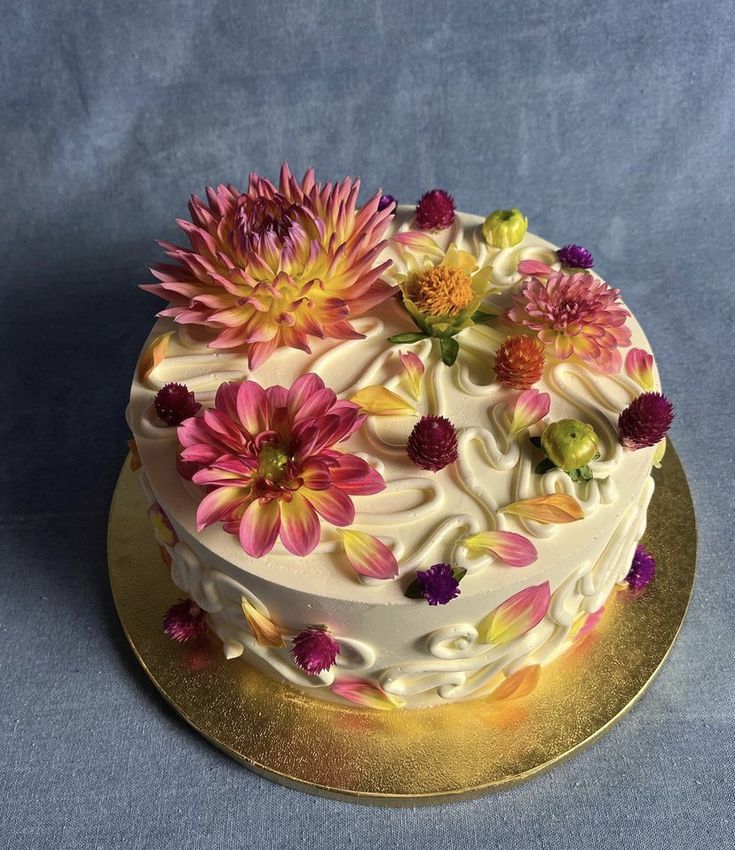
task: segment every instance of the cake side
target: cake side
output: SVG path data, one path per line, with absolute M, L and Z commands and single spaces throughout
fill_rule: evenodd
M 650 474 L 655 448 L 626 451 L 618 440 L 617 416 L 642 390 L 626 373 L 604 374 L 576 361 L 551 359 L 535 388 L 550 398 L 550 410 L 519 439 L 509 433 L 518 393 L 494 380 L 491 357 L 510 332 L 506 324 L 492 321 L 463 328 L 457 363 L 445 366 L 435 340 L 425 338 L 392 346 L 388 338 L 407 329 L 405 310 L 397 299 L 390 299 L 353 323 L 365 339 L 317 341 L 309 354 L 281 348 L 252 373 L 243 354 L 211 352 L 205 339 L 185 328 L 168 338 L 165 356 L 133 384 L 128 415 L 144 467 L 143 482 L 150 502 L 171 524 L 158 535 L 172 561 L 173 581 L 207 612 L 208 623 L 222 639 L 228 658 L 243 654 L 300 687 L 316 688 L 318 696 L 350 698 L 360 691 L 339 690 L 340 680 L 365 682 L 385 704 L 429 705 L 485 693 L 516 671 L 549 661 L 592 623 L 615 586 L 626 575 L 643 528 L 653 485 Z M 343 444 L 344 450 L 366 459 L 388 482 L 384 492 L 355 498 L 354 527 L 373 534 L 392 550 L 399 564 L 396 581 L 361 580 L 347 564 L 338 531 L 322 525 L 319 545 L 308 555 L 296 557 L 277 544 L 263 558 L 252 558 L 218 524 L 197 532 L 196 513 L 203 491 L 177 474 L 178 441 L 175 430 L 162 426 L 152 406 L 157 391 L 171 381 L 183 382 L 207 408 L 221 382 L 254 378 L 263 386 L 291 386 L 302 374 L 315 373 L 342 398 L 353 397 L 366 386 L 382 386 L 411 403 L 400 353 L 412 351 L 425 366 L 424 391 L 415 402 L 416 415 L 372 417 Z M 509 249 L 490 249 L 482 236 L 482 219 L 462 214 L 433 240 L 444 254 L 455 244 L 489 271 L 493 295 L 482 303 L 497 312 L 508 309 L 523 277 L 518 264 L 528 260 L 559 268 L 554 246 L 529 234 Z M 536 475 L 534 451 L 527 438 L 542 431 L 544 423 L 568 418 L 591 423 L 600 439 L 600 457 L 589 463 L 592 480 L 575 482 L 559 467 Z M 419 415 L 449 417 L 458 431 L 458 460 L 438 473 L 417 469 L 406 454 L 406 443 Z M 333 665 L 314 676 L 295 665 L 289 641 L 307 626 L 324 623 L 341 647 Z M 419 571 L 443 562 L 466 570 L 458 597 L 437 606 L 404 595 Z M 521 568 L 510 566 L 486 551 L 478 553 L 461 542 L 490 529 L 521 535 L 532 542 L 538 557 Z M 567 524 L 543 523 L 503 512 L 504 507 L 555 493 L 567 494 L 579 504 L 585 519 Z M 545 607 L 537 624 L 504 641 L 487 641 L 487 618 L 513 598 L 526 600 L 529 618 L 543 601 Z M 386 253 L 397 276 L 408 267 L 400 240 Z M 649 347 L 636 321 L 627 318 L 631 349 Z M 253 609 L 278 630 L 270 640 L 253 627 Z M 151 340 L 173 332 L 175 325 L 166 318 L 155 327 Z M 392 234 L 410 232 L 410 217 L 398 216 Z M 243 599 L 250 604 L 250 619 L 243 612 Z

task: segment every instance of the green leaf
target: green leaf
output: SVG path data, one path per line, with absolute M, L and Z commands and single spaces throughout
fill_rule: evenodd
M 471 317 L 472 322 L 476 323 L 483 323 L 491 319 L 496 318 L 496 314 L 489 313 L 481 310 L 477 310 Z
M 407 598 L 416 599 L 422 599 L 423 595 L 421 591 L 419 582 L 416 577 L 408 586 L 405 590 L 404 594 Z
M 442 360 L 447 366 L 452 366 L 455 362 L 459 352 L 459 344 L 455 338 L 452 337 L 440 338 L 440 348 Z
M 543 474 L 548 471 L 557 467 L 549 458 L 545 458 L 538 463 L 534 470 L 535 474 Z
M 574 483 L 578 483 L 582 480 L 581 478 L 580 469 L 574 469 L 566 471 L 569 476 Z
M 583 480 L 588 481 L 593 479 L 593 473 L 588 465 L 583 465 L 585 466 L 580 467 L 578 471 L 580 475 Z
M 531 444 L 538 449 L 542 449 L 541 437 L 537 436 L 531 436 L 530 439 Z
M 409 344 L 418 341 L 427 337 L 427 334 L 423 332 L 405 332 L 407 333 L 402 333 L 391 336 L 388 341 L 394 344 Z
M 463 568 L 453 567 L 452 570 L 452 575 L 455 580 L 459 583 L 463 579 L 467 572 L 467 570 Z

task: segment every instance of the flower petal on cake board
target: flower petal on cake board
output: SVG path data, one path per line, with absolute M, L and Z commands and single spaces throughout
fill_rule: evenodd
M 526 696 L 534 690 L 538 683 L 540 677 L 541 667 L 538 663 L 524 667 L 507 677 L 489 696 L 489 701 L 500 701 L 518 699 Z
M 533 389 L 529 389 L 521 392 L 514 404 L 512 420 L 510 429 L 512 434 L 517 434 L 530 427 L 542 419 L 548 414 L 550 407 L 550 394 Z
M 351 397 L 350 401 L 359 406 L 365 413 L 373 415 L 386 416 L 417 415 L 415 407 L 387 388 L 375 385 L 363 388 Z
M 175 531 L 168 517 L 158 503 L 154 502 L 150 507 L 148 511 L 148 517 L 154 530 L 158 542 L 174 547 L 178 541 Z
M 284 643 L 283 635 L 277 625 L 271 621 L 268 617 L 259 611 L 244 595 L 241 599 L 241 605 L 243 613 L 246 618 L 256 640 L 259 645 L 265 647 L 282 647 Z
M 140 358 L 138 366 L 138 378 L 143 383 L 164 358 L 171 338 L 176 333 L 172 331 L 155 337 L 143 352 Z
M 539 623 L 546 614 L 550 603 L 550 586 L 548 581 L 542 584 L 525 588 L 508 599 L 481 621 L 477 628 L 480 642 L 496 645 L 504 644 L 524 635 Z
M 380 710 L 391 710 L 405 706 L 406 702 L 404 698 L 387 693 L 378 687 L 367 681 L 359 679 L 345 678 L 334 682 L 331 687 L 332 692 L 345 699 L 358 705 Z
M 342 531 L 342 539 L 346 555 L 353 569 L 360 575 L 372 578 L 383 579 L 394 579 L 398 573 L 398 567 L 396 559 L 390 548 L 377 538 L 365 532 L 354 530 Z
M 460 542 L 471 552 L 493 555 L 498 559 L 513 567 L 525 567 L 534 562 L 538 556 L 535 546 L 524 536 L 514 532 L 500 531 L 489 531 L 475 534 L 465 538 Z
M 641 349 L 636 348 L 632 348 L 628 353 L 625 360 L 625 369 L 628 375 L 646 391 L 652 391 L 654 387 L 653 372 L 653 356 L 649 353 Z
M 513 515 L 544 524 L 562 524 L 584 519 L 584 514 L 580 504 L 573 496 L 563 493 L 555 493 L 518 501 L 499 509 L 499 512 Z
M 420 396 L 422 381 L 425 370 L 424 364 L 415 352 L 399 352 L 399 356 L 405 372 L 408 385 L 414 398 L 418 401 Z

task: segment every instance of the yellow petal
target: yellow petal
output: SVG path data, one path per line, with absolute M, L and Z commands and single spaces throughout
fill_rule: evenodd
M 363 388 L 356 393 L 350 400 L 357 405 L 366 413 L 372 415 L 387 416 L 416 415 L 416 410 L 414 406 L 383 386 L 376 385 Z
M 164 358 L 171 338 L 175 332 L 169 332 L 154 338 L 144 351 L 141 356 L 138 367 L 138 377 L 141 382 L 146 380 L 153 370 Z
M 573 496 L 562 493 L 556 493 L 539 497 L 518 501 L 501 508 L 499 512 L 510 514 L 545 524 L 562 524 L 584 519 L 584 513 L 579 503 Z
M 267 617 L 255 608 L 244 595 L 241 599 L 241 607 L 259 646 L 272 647 L 280 647 L 284 645 L 283 635 L 278 627 Z
M 490 701 L 499 701 L 517 699 L 528 695 L 534 690 L 539 680 L 540 674 L 540 665 L 536 664 L 522 668 L 510 676 L 495 689 L 490 696 Z

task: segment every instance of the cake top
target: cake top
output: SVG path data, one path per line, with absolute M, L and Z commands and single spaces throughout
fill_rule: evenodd
M 595 272 L 591 253 L 574 243 L 559 249 L 527 232 L 527 220 L 518 210 L 498 210 L 483 218 L 455 212 L 453 198 L 440 189 L 427 192 L 413 209 L 379 193 L 358 208 L 359 180 L 320 185 L 310 170 L 299 183 L 284 165 L 278 187 L 254 174 L 245 193 L 226 185 L 207 190 L 207 202 L 191 198 L 191 221 L 179 222 L 190 243 L 187 249 L 162 243 L 171 261 L 153 270 L 158 282 L 143 287 L 168 300 L 141 358 L 128 415 L 147 468 L 154 470 L 159 499 L 176 508 L 176 521 L 227 562 L 285 585 L 344 596 L 400 603 L 412 597 L 442 605 L 486 582 L 512 586 L 522 568 L 525 583 L 536 569 L 540 583 L 553 560 L 581 551 L 604 513 L 638 490 L 671 421 L 671 405 L 657 392 L 658 376 L 644 335 L 614 289 Z

